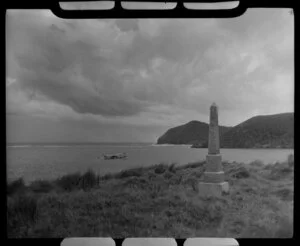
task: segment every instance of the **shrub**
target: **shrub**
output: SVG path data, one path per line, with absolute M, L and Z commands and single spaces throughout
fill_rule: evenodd
M 172 173 L 176 173 L 176 163 L 172 163 L 168 168 L 168 171 Z
M 66 191 L 71 191 L 78 188 L 80 184 L 81 177 L 80 173 L 74 173 L 76 174 L 71 174 L 63 176 L 60 178 L 56 180 L 57 185 L 61 188 Z
M 154 171 L 156 174 L 161 174 L 165 172 L 166 170 L 167 169 L 168 169 L 167 165 L 163 164 L 158 164 L 160 165 L 156 165 Z
M 80 188 L 81 188 L 85 190 L 90 189 L 98 185 L 98 178 L 96 174 L 90 169 L 81 177 L 80 182 Z
M 50 181 L 39 180 L 37 181 L 35 181 L 31 183 L 30 187 L 33 192 L 42 193 L 47 193 L 54 189 L 54 187 L 53 183 L 49 182 Z
M 115 175 L 115 178 L 120 179 L 131 177 L 136 176 L 134 177 L 139 177 L 143 175 L 144 171 L 145 171 L 144 168 L 131 168 L 133 169 L 124 170 L 119 173 Z
M 250 177 L 250 173 L 249 172 L 245 167 L 241 166 L 241 167 L 236 168 L 232 170 L 230 176 L 231 174 L 231 177 L 238 179 L 246 178 Z
M 12 183 L 7 184 L 7 195 L 12 195 L 16 193 L 18 193 L 22 191 L 26 188 L 24 182 L 23 178 L 20 178 L 16 180 L 11 182 Z

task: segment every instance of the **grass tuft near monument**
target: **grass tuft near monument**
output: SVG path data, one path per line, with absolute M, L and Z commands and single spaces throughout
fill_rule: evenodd
M 169 165 L 163 164 L 126 170 L 115 174 L 97 175 L 91 171 L 81 174 L 77 173 L 64 176 L 56 180 L 48 181 L 36 181 L 26 186 L 21 178 L 7 185 L 7 225 L 8 237 L 12 238 L 35 237 L 108 237 L 120 238 L 129 237 L 166 237 L 185 238 L 190 237 L 279 238 L 285 238 L 292 237 L 293 231 L 294 158 L 290 155 L 286 162 L 266 165 L 259 161 L 248 164 L 223 162 L 225 177 L 231 188 L 230 194 L 220 197 L 201 197 L 198 193 L 198 183 L 203 174 L 205 162 L 191 163 L 184 166 Z

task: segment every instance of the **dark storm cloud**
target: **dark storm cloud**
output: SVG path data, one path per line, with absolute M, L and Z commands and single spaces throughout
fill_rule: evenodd
M 219 105 L 223 114 L 223 124 L 233 125 L 253 115 L 292 111 L 293 99 L 293 19 L 287 10 L 256 10 L 248 10 L 245 16 L 229 19 L 186 19 L 168 20 L 164 19 L 114 20 L 65 20 L 57 18 L 48 11 L 14 11 L 9 13 L 7 20 L 7 84 L 8 112 L 34 114 L 35 112 L 60 119 L 69 118 L 68 124 L 75 119 L 85 121 L 88 114 L 97 117 L 90 125 L 113 119 L 120 124 L 149 125 L 164 126 L 180 124 L 196 119 L 207 121 L 208 109 L 213 100 Z
M 144 65 L 148 66 L 152 59 L 156 57 L 162 57 L 167 60 L 176 63 L 191 60 L 197 55 L 202 55 L 206 49 L 214 45 L 222 34 L 222 31 L 221 33 L 209 31 L 205 25 L 197 27 L 194 26 L 197 21 L 189 20 L 184 21 L 180 20 L 172 21 L 154 20 L 147 22 L 140 21 L 140 31 L 135 33 L 132 43 L 124 52 L 124 58 L 131 66 L 136 65 Z
M 79 40 L 75 41 L 69 40 L 66 31 L 53 24 L 45 29 L 38 28 L 33 25 L 28 30 L 30 34 L 35 37 L 20 53 L 16 53 L 15 58 L 21 68 L 18 74 L 19 83 L 22 88 L 29 93 L 33 91 L 36 93 L 40 93 L 52 100 L 71 107 L 75 111 L 79 113 L 87 113 L 104 115 L 109 116 L 121 116 L 138 114 L 142 109 L 142 104 L 129 97 L 124 94 L 122 82 L 114 70 L 112 63 L 106 58 L 98 54 L 98 47 L 90 43 Z

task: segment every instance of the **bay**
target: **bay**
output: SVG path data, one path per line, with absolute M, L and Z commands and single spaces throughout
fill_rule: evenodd
M 91 169 L 100 174 L 112 173 L 133 167 L 146 166 L 162 163 L 182 165 L 193 162 L 205 160 L 207 153 L 207 148 L 199 149 L 191 148 L 187 145 L 157 145 L 145 143 L 98 143 L 96 144 L 17 144 L 7 146 L 7 176 L 8 180 L 12 180 L 22 177 L 26 183 L 39 179 L 53 179 L 60 176 L 76 172 L 84 172 Z M 266 164 L 282 161 L 286 160 L 288 155 L 295 151 L 292 149 L 221 149 L 222 160 L 248 163 L 256 160 L 260 160 Z M 102 154 L 112 154 L 121 152 L 127 153 L 128 159 L 119 160 L 103 160 Z

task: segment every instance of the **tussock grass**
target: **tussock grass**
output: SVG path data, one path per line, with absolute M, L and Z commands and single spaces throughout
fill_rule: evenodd
M 8 221 L 7 225 L 8 233 L 8 237 L 27 237 L 29 229 L 33 226 L 36 221 L 37 217 L 37 198 L 32 195 L 25 195 L 21 194 L 12 198 L 9 197 L 7 207 L 7 215 Z
M 34 181 L 30 184 L 29 188 L 31 188 L 29 189 L 36 193 L 47 193 L 53 190 L 55 185 L 51 182 L 46 180 L 36 180 L 38 181 Z
M 198 184 L 205 169 L 205 162 L 195 162 L 182 166 L 178 166 L 174 163 L 169 165 L 163 163 L 147 167 L 138 167 L 122 171 L 114 174 L 98 175 L 90 170 L 83 174 L 78 173 L 66 175 L 55 180 L 49 181 L 40 180 L 32 182 L 29 186 L 25 186 L 22 179 L 11 182 L 7 187 L 8 201 L 7 220 L 8 237 L 67 237 L 108 236 L 117 238 L 130 237 L 175 237 L 179 238 L 190 237 L 259 237 L 277 238 L 292 237 L 293 233 L 293 198 L 294 158 L 290 155 L 287 161 L 268 166 L 259 161 L 248 164 L 223 162 L 226 179 L 230 184 L 230 194 L 217 198 L 213 197 L 201 198 L 198 193 Z
M 24 181 L 22 178 L 18 178 L 20 179 L 15 180 L 8 184 L 7 185 L 7 195 L 12 195 L 18 193 L 24 192 L 25 188 L 26 189 Z

